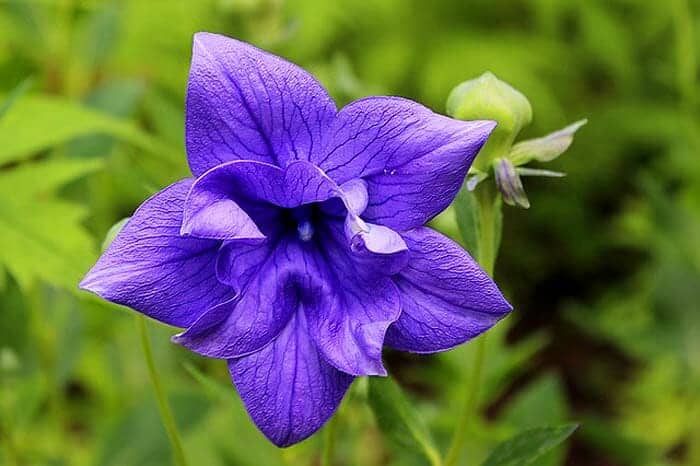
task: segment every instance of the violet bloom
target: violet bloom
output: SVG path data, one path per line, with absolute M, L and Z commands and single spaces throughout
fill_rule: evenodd
M 484 332 L 512 310 L 494 283 L 459 245 L 423 225 L 453 201 L 473 160 L 496 124 L 490 121 L 455 121 L 408 100 L 391 96 L 360 99 L 339 110 L 322 86 L 300 67 L 244 43 L 215 34 L 200 33 L 195 36 L 186 107 L 186 145 L 192 177 L 178 181 L 144 202 L 81 283 L 82 288 L 170 325 L 187 328 L 172 340 L 202 355 L 227 360 L 232 378 L 254 422 L 272 442 L 283 447 L 299 442 L 319 429 L 336 409 L 355 376 L 387 375 L 381 358 L 383 345 L 420 354 L 448 350 Z

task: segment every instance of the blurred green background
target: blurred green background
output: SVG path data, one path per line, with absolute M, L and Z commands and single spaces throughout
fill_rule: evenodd
M 697 81 L 700 5 L 690 0 L 362 0 L 121 0 L 0 0 L 0 102 L 22 82 L 27 91 L 0 115 L 0 465 L 169 465 L 171 458 L 142 355 L 134 314 L 77 291 L 76 282 L 96 258 L 106 231 L 154 191 L 187 174 L 183 141 L 183 104 L 193 31 L 208 30 L 246 40 L 297 62 L 316 74 L 340 104 L 373 93 L 411 97 L 442 113 L 450 88 L 489 69 L 527 95 L 534 108 L 534 121 L 521 137 L 539 136 L 580 118 L 589 118 L 569 151 L 549 167 L 569 173 L 564 179 L 526 179 L 531 209 L 505 208 L 504 237 L 495 277 L 517 310 L 490 334 L 480 418 L 472 423 L 462 464 L 477 465 L 495 444 L 527 426 L 575 420 L 582 424 L 569 443 L 538 461 L 537 466 L 700 465 L 700 129 Z M 229 380 L 224 362 L 202 359 L 168 342 L 175 329 L 150 323 L 155 356 L 193 465 L 317 465 L 320 435 L 283 452 L 274 448 L 252 427 Z M 473 344 L 430 357 L 387 352 L 387 364 L 444 449 L 462 402 Z M 378 431 L 360 383 L 343 406 L 338 439 L 338 465 L 423 465 L 410 449 L 393 447 Z M 447 233 L 456 233 L 454 217 L 440 223 Z

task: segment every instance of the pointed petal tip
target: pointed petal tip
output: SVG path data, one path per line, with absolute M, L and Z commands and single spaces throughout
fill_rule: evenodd
M 496 120 L 478 120 L 482 122 L 483 122 L 486 129 L 489 133 L 493 131 L 498 125 L 498 121 Z
M 97 278 L 91 269 L 86 274 L 81 280 L 78 284 L 78 289 L 87 292 L 91 293 L 100 297 L 104 299 L 109 299 L 106 295 L 106 291 L 103 281 L 102 283 L 98 276 Z
M 478 124 L 478 129 L 482 131 L 481 135 L 483 139 L 483 143 L 484 145 L 498 125 L 498 121 L 494 120 L 478 120 L 474 122 Z
M 87 274 L 86 276 L 82 278 L 82 280 L 78 283 L 77 288 L 80 290 L 88 292 L 95 292 L 91 289 L 90 284 L 89 276 Z
M 193 34 L 193 47 L 200 46 L 205 46 L 206 42 L 209 41 L 219 39 L 226 39 L 235 40 L 223 35 L 206 31 L 198 31 Z

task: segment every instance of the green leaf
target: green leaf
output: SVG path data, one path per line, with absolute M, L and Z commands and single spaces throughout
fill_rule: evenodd
M 27 78 L 17 85 L 4 100 L 0 105 L 0 118 L 2 118 L 6 112 L 10 109 L 19 97 L 21 97 L 31 86 L 32 82 L 32 78 Z
M 108 248 L 114 239 L 127 223 L 131 217 L 125 217 L 114 224 L 110 228 L 106 234 L 101 247 L 101 250 L 104 251 Z
M 497 446 L 481 466 L 527 466 L 531 464 L 536 460 L 569 437 L 577 428 L 578 424 L 565 424 L 554 427 L 542 427 L 530 429 L 524 431 Z
M 502 238 L 503 226 L 503 221 L 502 196 L 495 196 L 493 203 L 493 219 L 494 225 L 493 250 L 497 255 L 500 248 Z
M 479 247 L 480 221 L 480 216 L 479 205 L 473 191 L 469 190 L 465 183 L 455 199 L 454 205 L 457 223 L 462 239 L 467 250 L 473 257 L 479 257 L 480 248 Z
M 466 249 L 475 259 L 480 260 L 482 252 L 489 250 L 489 245 L 484 248 L 482 236 L 482 209 L 474 191 L 468 189 L 466 181 L 465 184 L 457 195 L 453 204 L 455 212 L 457 223 L 462 240 Z M 500 246 L 502 229 L 502 197 L 496 194 L 493 198 L 493 203 L 490 207 L 493 234 L 491 250 L 497 252 Z M 484 189 L 482 185 L 476 189 Z
M 226 400 L 234 399 L 236 397 L 235 392 L 230 385 L 223 385 L 218 381 L 203 373 L 191 363 L 187 362 L 183 365 L 185 369 L 192 377 L 196 381 L 202 386 L 204 392 L 211 397 Z
M 127 465 L 142 466 L 165 466 L 174 464 L 170 455 L 168 441 L 155 403 L 148 399 L 122 414 L 106 431 L 103 437 L 100 452 L 93 464 L 97 466 Z M 208 411 L 211 406 L 211 402 L 199 393 L 181 390 L 169 396 L 170 403 L 174 408 L 174 415 L 178 426 L 185 435 L 191 430 L 195 429 L 198 423 L 205 419 Z
M 566 175 L 565 173 L 556 171 L 540 169 L 536 169 L 525 167 L 517 167 L 516 172 L 521 176 L 546 177 L 555 177 L 553 178 L 565 177 Z
M 573 141 L 574 133 L 588 122 L 584 119 L 576 122 L 564 128 L 539 138 L 519 142 L 512 147 L 508 155 L 513 164 L 518 166 L 527 163 L 533 159 L 542 162 L 547 162 L 555 159 L 568 149 Z
M 12 170 L 0 171 L 0 244 L 8 246 L 0 248 L 0 264 L 6 267 L 24 291 L 37 279 L 42 279 L 53 284 L 60 285 L 73 289 L 94 258 L 92 238 L 80 224 L 87 212 L 80 206 L 55 197 L 55 190 L 69 182 L 96 170 L 101 164 L 96 160 L 56 160 L 27 164 Z
M 551 374 L 545 374 L 525 387 L 508 403 L 499 419 L 517 431 L 529 428 L 533 428 L 543 425 L 559 425 L 569 420 L 569 412 L 565 390 L 558 376 Z M 563 464 L 566 451 L 564 445 L 556 447 L 533 462 L 531 466 L 559 466 Z
M 370 377 L 368 395 L 369 402 L 379 427 L 389 440 L 401 448 L 409 448 L 425 456 L 432 466 L 437 466 L 441 464 L 440 456 L 427 427 L 416 414 L 398 384 L 391 377 Z
M 16 102 L 0 122 L 0 165 L 24 159 L 37 152 L 52 146 L 64 143 L 77 137 L 92 134 L 107 134 L 128 142 L 144 150 L 157 154 L 165 154 L 171 150 L 130 123 L 81 106 L 69 100 L 56 97 L 40 96 L 28 96 Z

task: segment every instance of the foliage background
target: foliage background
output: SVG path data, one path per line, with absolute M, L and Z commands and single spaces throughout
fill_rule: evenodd
M 539 465 L 623 466 L 700 465 L 700 121 L 698 117 L 697 58 L 700 5 L 691 0 L 443 0 L 428 2 L 417 0 L 120 0 L 1 0 L 0 5 L 0 91 L 9 92 L 24 80 L 29 89 L 0 118 L 0 465 L 167 465 L 172 461 L 142 356 L 133 313 L 78 292 L 75 284 L 91 264 L 108 229 L 157 189 L 186 174 L 183 141 L 183 100 L 193 31 L 208 30 L 238 37 L 282 55 L 314 71 L 340 104 L 368 94 L 394 94 L 414 98 L 441 112 L 451 87 L 488 69 L 524 92 L 533 104 L 536 119 L 523 136 L 538 136 L 585 116 L 589 119 L 569 151 L 552 167 L 569 173 L 566 179 L 526 179 L 532 208 L 527 211 L 508 208 L 497 278 L 518 311 L 494 331 L 488 342 L 486 381 L 480 400 L 481 419 L 472 424 L 463 464 L 478 464 L 495 443 L 526 427 L 575 419 L 583 424 L 567 447 L 551 452 Z M 252 427 L 229 381 L 224 363 L 202 359 L 168 342 L 174 329 L 150 324 L 156 357 L 191 459 L 203 466 L 309 464 L 318 461 L 319 435 L 289 450 L 276 450 Z M 388 352 L 386 362 L 444 447 L 463 397 L 473 344 L 430 358 Z M 381 436 L 365 403 L 362 382 L 342 408 L 338 452 L 342 465 L 423 464 L 409 449 L 395 448 Z M 441 229 L 456 234 L 455 222 L 450 211 L 440 221 Z

